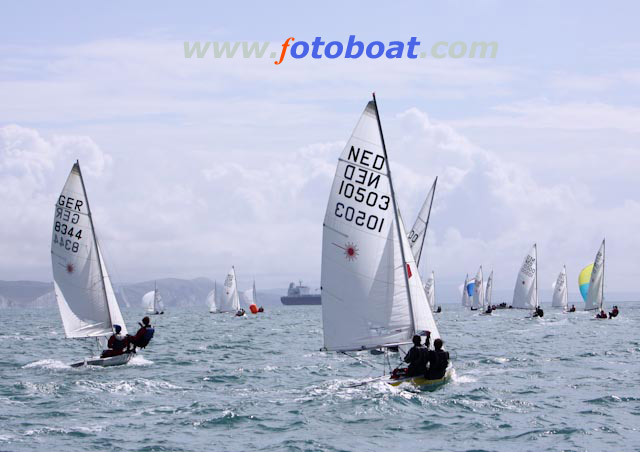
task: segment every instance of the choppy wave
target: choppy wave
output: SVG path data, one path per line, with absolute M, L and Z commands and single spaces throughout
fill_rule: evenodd
M 501 311 L 494 316 L 479 316 L 448 305 L 437 320 L 456 369 L 450 383 L 431 393 L 409 386 L 392 387 L 379 378 L 390 369 L 383 357 L 360 352 L 353 358 L 318 351 L 322 344 L 320 308 L 312 307 L 275 309 L 244 322 L 225 315 L 207 316 L 193 310 L 163 315 L 152 343 L 125 366 L 71 368 L 67 364 L 96 351 L 88 343 L 64 340 L 59 333 L 59 317 L 42 309 L 19 321 L 8 320 L 8 341 L 34 330 L 46 332 L 32 340 L 14 342 L 20 353 L 5 355 L 1 361 L 0 412 L 4 430 L 0 433 L 0 449 L 18 452 L 53 448 L 75 452 L 102 448 L 124 451 L 296 450 L 361 451 L 412 448 L 440 450 L 613 450 L 623 437 L 627 448 L 640 449 L 636 436 L 639 398 L 636 389 L 640 372 L 640 341 L 630 333 L 640 319 L 640 311 L 621 304 L 622 319 L 596 323 L 588 321 L 592 315 L 569 315 L 545 309 L 545 320 L 524 319 L 523 311 Z M 389 356 L 392 366 L 403 359 L 397 354 Z

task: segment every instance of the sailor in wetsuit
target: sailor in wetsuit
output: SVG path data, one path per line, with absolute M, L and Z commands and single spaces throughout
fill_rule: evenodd
M 129 346 L 129 338 L 121 334 L 121 325 L 113 325 L 115 333 L 109 338 L 107 343 L 108 349 L 103 351 L 101 355 L 101 358 L 116 356 L 123 354 Z
M 576 309 L 574 304 L 572 304 L 571 308 L 567 311 L 570 312 L 576 312 Z
M 149 317 L 145 316 L 142 320 L 143 324 L 139 324 L 140 328 L 137 332 L 135 336 L 128 336 L 130 343 L 134 345 L 134 353 L 136 347 L 145 348 L 148 344 L 152 338 L 154 334 L 155 329 L 151 326 Z
M 425 378 L 429 380 L 434 380 L 444 378 L 449 362 L 449 352 L 442 350 L 443 341 L 439 338 L 434 341 L 434 346 L 435 350 L 427 352 L 426 358 L 429 366 L 425 374 Z
M 420 375 L 424 373 L 426 362 L 425 357 L 426 359 L 427 348 L 421 345 L 421 337 L 418 335 L 414 335 L 412 340 L 414 345 L 405 356 L 404 361 L 409 364 L 407 371 L 407 376 L 410 377 Z M 427 335 L 427 345 L 429 339 Z
M 614 305 L 612 310 L 609 314 L 609 319 L 617 317 L 617 316 L 619 312 L 617 305 Z

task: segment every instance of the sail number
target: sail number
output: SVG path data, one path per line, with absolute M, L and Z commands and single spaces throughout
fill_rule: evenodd
M 54 226 L 54 243 L 67 250 L 72 252 L 77 253 L 79 249 L 79 243 L 75 240 L 82 240 L 82 229 L 75 226 L 79 223 L 80 217 L 78 213 L 76 213 L 65 207 L 56 207 L 56 210 Z
M 366 226 L 368 229 L 380 232 L 382 231 L 382 227 L 384 223 L 384 218 L 380 219 L 375 215 L 371 214 L 367 216 L 366 212 L 359 210 L 357 210 L 350 206 L 346 206 L 342 203 L 338 201 L 334 213 L 336 217 L 345 219 L 350 222 L 355 222 L 356 225 L 361 226 Z
M 417 233 L 413 230 L 411 230 L 411 231 L 408 235 L 408 239 L 412 242 L 410 243 L 415 243 L 420 236 L 421 235 Z

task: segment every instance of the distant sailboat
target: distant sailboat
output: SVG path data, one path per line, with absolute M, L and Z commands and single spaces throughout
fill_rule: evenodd
M 142 302 L 143 306 L 146 306 L 146 313 L 149 315 L 157 315 L 164 314 L 164 309 L 161 297 L 157 288 L 156 282 L 154 282 L 154 290 L 150 291 L 143 295 Z
M 470 307 L 471 303 L 470 302 L 470 296 L 468 288 L 470 284 L 469 280 L 468 279 L 468 273 L 465 277 L 465 279 L 464 283 L 462 287 L 462 299 L 461 303 L 463 307 Z
M 429 306 L 434 313 L 436 308 L 435 302 L 436 304 L 435 297 L 435 275 L 433 270 L 424 287 Z
M 223 293 L 221 299 L 219 310 L 219 312 L 229 312 L 240 313 L 240 303 L 235 271 L 235 268 L 232 266 L 227 275 L 225 280 Z
M 484 308 L 484 289 L 483 284 L 484 286 L 482 267 L 481 265 L 475 277 L 474 284 L 474 288 L 473 293 L 472 304 L 471 309 L 479 309 Z
M 589 284 L 587 294 L 585 301 L 585 310 L 603 310 L 604 292 L 604 276 L 605 254 L 605 240 L 603 239 L 602 243 L 596 255 L 589 277 Z
M 79 164 L 75 162 L 55 207 L 54 222 L 52 235 L 51 254 L 55 294 L 65 332 L 66 338 L 83 338 L 92 337 L 106 342 L 106 338 L 114 333 L 114 325 L 120 325 L 122 334 L 126 335 L 127 331 L 96 236 L 91 212 Z M 107 358 L 93 357 L 72 366 L 89 365 L 109 366 L 126 364 L 131 358 L 132 354 L 127 353 Z
M 484 299 L 483 310 L 486 308 L 485 312 L 489 314 L 492 312 L 488 309 L 493 307 L 492 306 L 492 297 L 493 275 L 493 270 L 492 270 L 486 282 L 485 294 Z
M 436 177 L 417 217 L 411 230 L 407 235 L 416 264 L 419 267 L 426 236 L 431 210 L 433 203 L 436 186 L 438 178 Z
M 214 282 L 214 287 L 209 293 L 207 296 L 206 303 L 210 313 L 217 313 L 221 312 L 217 310 L 218 298 L 217 282 Z
M 568 296 L 567 283 L 566 266 L 563 266 L 563 268 L 559 274 L 555 283 L 553 287 L 552 307 L 562 308 L 566 310 L 568 306 Z
M 537 246 L 535 243 L 524 260 L 518 275 L 515 286 L 512 307 L 514 308 L 536 310 L 539 305 L 537 283 Z
M 321 280 L 324 344 L 324 350 L 344 352 L 361 350 L 384 349 L 410 343 L 413 335 L 430 331 L 432 341 L 440 336 L 427 299 L 396 203 L 391 176 L 374 97 L 366 107 L 339 159 L 323 224 Z M 420 382 L 416 377 L 412 382 L 421 386 L 441 384 L 446 380 Z M 391 384 L 400 384 L 399 380 L 386 380 Z

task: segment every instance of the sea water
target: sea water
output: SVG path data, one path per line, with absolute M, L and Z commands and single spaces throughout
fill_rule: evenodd
M 360 385 L 365 380 L 388 372 L 384 357 L 362 352 L 350 356 L 322 352 L 321 308 L 317 306 L 269 308 L 264 314 L 238 318 L 228 314 L 207 314 L 206 309 L 174 310 L 151 319 L 157 330 L 151 345 L 125 366 L 72 368 L 67 365 L 95 352 L 93 341 L 65 339 L 57 310 L 2 310 L 0 373 L 0 451 L 56 450 L 63 451 L 344 451 L 445 450 L 449 451 L 640 450 L 640 305 L 619 303 L 622 314 L 615 320 L 592 320 L 593 313 L 577 312 L 568 315 L 546 306 L 544 319 L 526 319 L 528 311 L 501 310 L 488 317 L 446 303 L 436 318 L 456 368 L 453 381 L 433 393 L 406 387 L 394 388 L 381 381 Z M 144 313 L 137 309 L 124 312 L 131 332 Z M 392 365 L 400 363 L 399 354 L 389 355 Z

